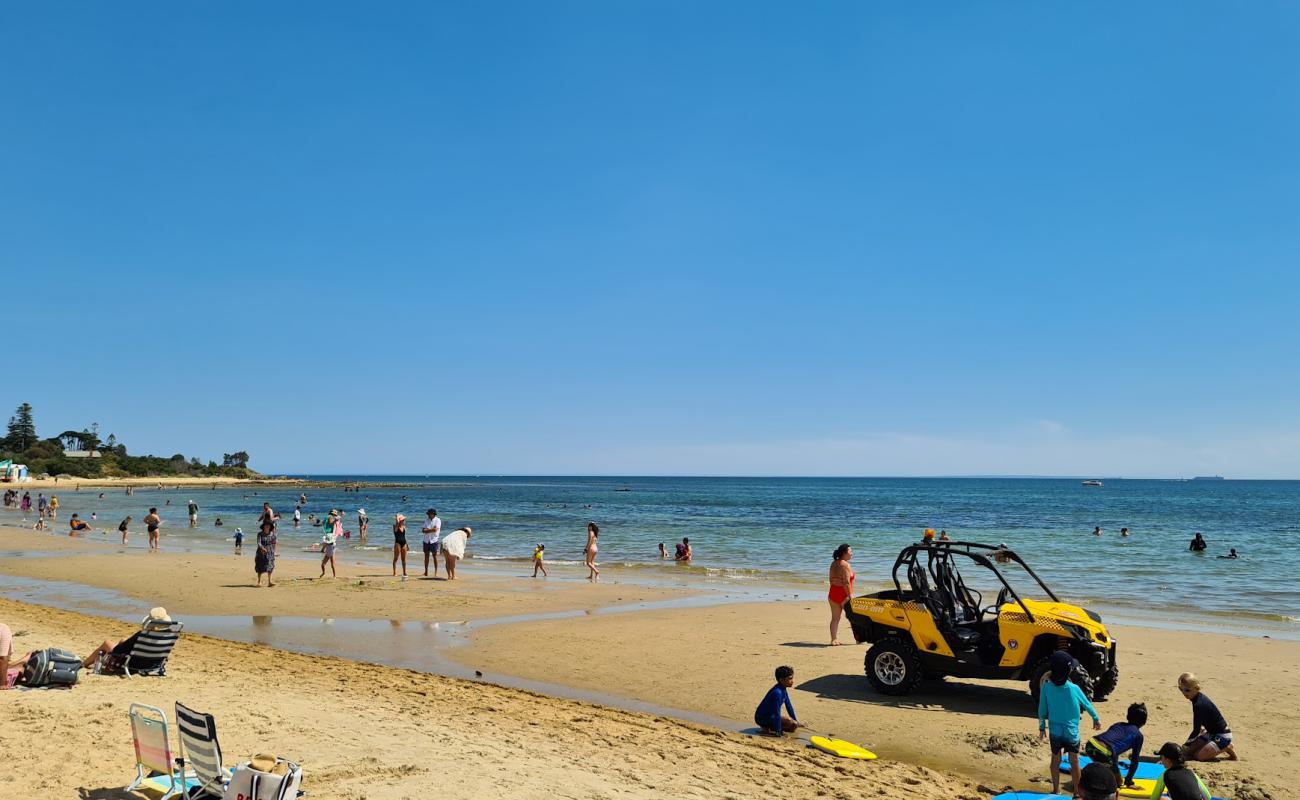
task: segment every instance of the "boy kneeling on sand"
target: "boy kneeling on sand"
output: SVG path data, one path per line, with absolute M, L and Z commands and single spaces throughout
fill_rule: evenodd
M 776 684 L 770 689 L 756 709 L 754 720 L 764 734 L 780 736 L 784 733 L 793 733 L 804 726 L 798 722 L 788 692 L 794 681 L 794 669 L 788 666 L 778 666 L 775 671 Z M 782 717 L 782 707 L 789 712 L 789 717 Z
M 1060 782 L 1059 764 L 1062 751 L 1068 753 L 1075 798 L 1079 798 L 1080 775 L 1079 756 L 1080 741 L 1078 720 L 1084 710 L 1093 718 L 1094 730 L 1100 730 L 1100 718 L 1089 700 L 1080 688 L 1068 679 L 1075 661 L 1067 651 L 1055 651 L 1050 658 L 1050 679 L 1041 686 L 1038 716 L 1040 740 L 1049 737 L 1048 731 L 1050 722 L 1050 743 L 1051 751 L 1050 774 L 1053 786 L 1052 794 L 1058 793 Z

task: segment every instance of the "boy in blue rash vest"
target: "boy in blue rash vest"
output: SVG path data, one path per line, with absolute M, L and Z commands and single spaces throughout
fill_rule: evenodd
M 1060 780 L 1059 764 L 1062 750 L 1069 754 L 1072 781 L 1077 799 L 1080 782 L 1079 749 L 1079 717 L 1084 710 L 1093 718 L 1094 730 L 1100 730 L 1100 718 L 1089 700 L 1080 688 L 1068 679 L 1075 661 L 1067 651 L 1055 651 L 1050 658 L 1050 679 L 1041 687 L 1038 716 L 1040 739 L 1049 738 L 1048 729 L 1050 719 L 1050 737 L 1051 759 L 1049 772 L 1053 783 L 1052 794 L 1058 793 Z
M 794 669 L 788 666 L 778 666 L 775 671 L 776 684 L 770 689 L 756 709 L 754 720 L 764 733 L 769 735 L 780 736 L 784 733 L 794 733 L 799 728 L 804 726 L 798 722 L 788 692 L 794 681 Z M 789 712 L 789 717 L 782 717 L 782 707 Z
M 1127 708 L 1127 721 L 1113 724 L 1106 731 L 1091 738 L 1084 746 L 1084 752 L 1096 763 L 1107 765 L 1113 772 L 1118 782 L 1120 776 L 1119 769 L 1119 759 L 1125 752 L 1129 752 L 1129 767 L 1123 781 L 1124 786 L 1132 789 L 1144 741 L 1144 737 L 1140 729 L 1147 723 L 1148 713 L 1144 704 L 1134 703 Z

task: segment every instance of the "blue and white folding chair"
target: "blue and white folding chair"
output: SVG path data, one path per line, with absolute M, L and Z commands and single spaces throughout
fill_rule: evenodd
M 178 763 L 184 768 L 193 771 L 197 784 L 189 790 L 188 798 L 216 797 L 221 799 L 230 773 L 222 767 L 222 755 L 215 728 L 215 721 L 212 715 L 196 712 L 177 702 L 175 709 L 181 747 L 181 758 Z

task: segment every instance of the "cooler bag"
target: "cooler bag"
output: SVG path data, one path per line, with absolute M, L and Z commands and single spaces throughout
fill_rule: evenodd
M 295 800 L 298 794 L 302 778 L 302 770 L 297 764 L 283 759 L 277 759 L 276 770 L 283 764 L 285 773 L 281 775 L 255 769 L 248 763 L 240 764 L 234 771 L 223 795 L 223 800 Z

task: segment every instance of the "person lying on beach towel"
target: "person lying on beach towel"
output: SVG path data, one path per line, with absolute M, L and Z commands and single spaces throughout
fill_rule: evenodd
M 0 690 L 12 689 L 31 655 L 31 652 L 16 660 L 12 658 L 12 632 L 8 625 L 0 622 Z
M 767 693 L 756 709 L 754 720 L 765 735 L 781 736 L 785 733 L 793 733 L 805 725 L 799 724 L 787 690 L 794 685 L 794 669 L 788 666 L 778 666 L 775 671 L 776 683 Z M 789 717 L 782 716 L 782 708 L 789 712 Z

